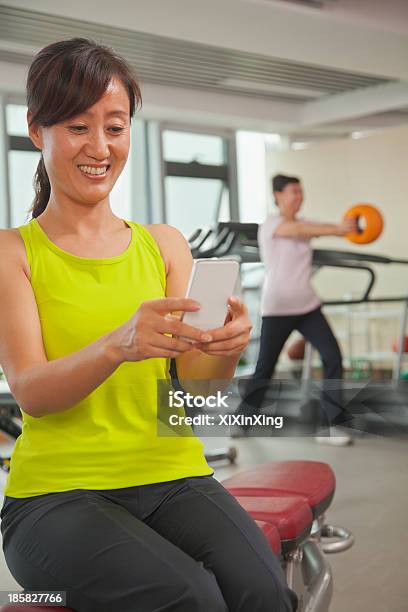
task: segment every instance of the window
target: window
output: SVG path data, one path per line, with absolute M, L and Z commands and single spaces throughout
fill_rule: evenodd
M 198 227 L 203 227 L 214 224 L 218 220 L 229 220 L 229 215 L 225 218 L 229 206 L 228 189 L 224 182 L 218 179 L 207 179 L 172 176 L 167 176 L 165 182 L 166 205 L 167 209 L 166 222 L 176 227 L 187 236 L 191 235 Z M 222 208 L 223 215 L 220 219 L 220 213 Z
M 40 157 L 40 153 L 36 151 L 13 150 L 9 150 L 8 157 L 10 189 L 11 219 L 11 226 L 15 227 L 21 225 L 27 222 L 30 216 L 28 211 L 31 207 L 34 196 L 33 179 Z
M 224 147 L 224 142 L 221 137 L 212 135 L 165 130 L 163 133 L 163 156 L 166 161 L 183 162 L 183 163 L 198 162 L 202 164 L 213 165 L 224 165 L 226 161 Z
M 162 144 L 164 163 L 164 200 L 165 222 L 175 226 L 188 238 L 197 228 L 215 225 L 219 221 L 226 221 L 231 219 L 232 215 L 231 210 L 236 202 L 231 202 L 231 186 L 232 176 L 228 151 L 231 143 L 226 136 L 197 133 L 165 129 L 162 133 Z

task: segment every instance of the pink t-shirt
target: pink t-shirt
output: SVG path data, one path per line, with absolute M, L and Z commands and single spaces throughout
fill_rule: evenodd
M 276 236 L 274 232 L 284 219 L 280 214 L 271 214 L 258 229 L 258 240 L 261 259 L 265 265 L 265 274 L 263 286 L 261 311 L 263 316 L 278 315 L 290 315 L 301 314 L 311 311 L 320 306 L 321 302 L 311 285 L 312 265 L 312 249 L 310 243 L 310 238 L 297 238 Z M 304 218 L 298 220 L 306 221 Z

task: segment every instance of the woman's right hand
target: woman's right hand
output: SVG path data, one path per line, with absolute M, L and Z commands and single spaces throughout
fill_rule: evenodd
M 346 217 L 338 224 L 338 234 L 339 236 L 343 236 L 349 233 L 357 232 L 358 230 L 358 225 L 357 220 L 356 218 Z
M 173 336 L 183 336 L 197 342 L 204 342 L 208 339 L 205 333 L 197 328 L 183 323 L 178 316 L 170 313 L 199 310 L 200 304 L 194 300 L 187 298 L 180 298 L 171 297 L 155 300 L 144 301 L 128 321 L 109 334 L 107 350 L 120 363 L 124 361 L 138 361 L 151 358 L 159 358 L 175 357 L 191 349 L 195 346 L 190 342 L 182 340 Z M 173 337 L 165 336 L 172 333 Z

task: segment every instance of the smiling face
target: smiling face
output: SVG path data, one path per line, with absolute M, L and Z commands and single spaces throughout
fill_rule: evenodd
M 129 97 L 121 79 L 113 78 L 103 96 L 91 107 L 79 115 L 51 126 L 45 127 L 32 125 L 29 130 L 31 138 L 36 146 L 42 150 L 45 165 L 51 186 L 51 197 L 65 196 L 71 200 L 83 204 L 97 204 L 107 198 L 124 167 L 128 157 L 130 141 L 130 106 Z
M 299 210 L 302 204 L 304 196 L 301 183 L 297 183 L 293 182 L 286 185 L 282 191 L 278 192 L 274 192 L 274 196 L 281 212 L 283 215 L 294 216 Z

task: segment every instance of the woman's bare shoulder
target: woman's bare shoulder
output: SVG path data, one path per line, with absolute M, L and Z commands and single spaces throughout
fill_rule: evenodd
M 155 236 L 167 238 L 171 236 L 175 237 L 179 235 L 182 236 L 184 235 L 175 227 L 171 225 L 163 223 L 159 223 L 155 224 L 148 224 L 142 225 Z
M 166 266 L 166 274 L 168 271 L 172 260 L 176 257 L 181 255 L 180 249 L 186 248 L 187 242 L 182 233 L 176 227 L 166 224 L 147 224 L 142 226 L 149 231 L 158 244 L 161 253 Z
M 27 277 L 30 278 L 30 270 L 27 258 L 24 242 L 18 229 L 14 228 L 8 228 L 6 229 L 0 229 L 0 259 L 8 265 L 13 265 L 22 267 Z

